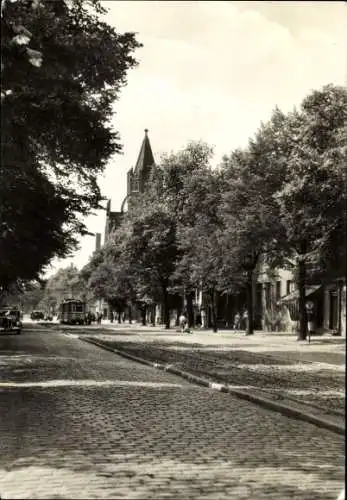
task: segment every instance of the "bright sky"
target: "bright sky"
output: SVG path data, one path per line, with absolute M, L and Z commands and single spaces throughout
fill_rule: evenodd
M 145 46 L 137 51 L 138 67 L 130 71 L 127 83 L 115 107 L 114 128 L 120 132 L 123 154 L 112 158 L 100 183 L 103 194 L 112 200 L 112 210 L 118 210 L 126 193 L 126 171 L 135 164 L 144 134 L 147 127 L 153 151 L 157 163 L 162 152 L 176 151 L 185 146 L 189 140 L 204 140 L 215 147 L 215 162 L 236 147 L 244 145 L 257 129 L 261 120 L 266 120 L 276 104 L 285 111 L 299 103 L 309 91 L 329 83 L 347 85 L 347 5 L 342 1 L 338 2 L 196 1 L 109 1 L 101 2 L 108 8 L 107 21 L 120 32 L 130 31 L 138 33 L 137 38 Z M 79 269 L 85 265 L 95 248 L 95 238 L 86 237 L 81 240 L 80 250 L 71 258 L 55 262 L 47 275 L 73 262 Z M 105 211 L 87 219 L 88 230 L 104 233 Z

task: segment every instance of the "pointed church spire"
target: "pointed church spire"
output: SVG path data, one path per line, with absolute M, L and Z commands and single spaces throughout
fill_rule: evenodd
M 137 175 L 141 175 L 141 173 L 147 174 L 150 169 L 154 164 L 154 159 L 150 143 L 148 136 L 148 129 L 145 129 L 145 136 L 143 140 L 139 155 L 135 166 L 134 171 Z

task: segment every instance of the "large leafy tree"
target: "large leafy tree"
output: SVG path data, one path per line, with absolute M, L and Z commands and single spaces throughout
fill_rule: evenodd
M 268 122 L 261 125 L 254 138 L 250 140 L 247 148 L 234 151 L 231 155 L 224 158 L 222 167 L 225 183 L 221 213 L 225 227 L 221 239 L 224 250 L 224 280 L 226 289 L 231 288 L 244 287 L 246 291 L 247 303 L 247 334 L 253 334 L 253 319 L 254 315 L 252 287 L 261 255 L 266 254 L 267 260 L 273 264 L 283 263 L 284 250 L 286 239 L 285 230 L 278 216 L 279 208 L 274 195 L 281 187 L 285 177 L 286 167 L 285 158 L 290 149 L 290 141 L 288 136 L 290 125 L 286 116 L 276 109 Z
M 220 289 L 222 262 L 223 264 L 223 249 L 219 246 L 220 236 L 223 225 L 219 212 L 222 188 L 222 178 L 219 172 L 206 165 L 187 178 L 183 189 L 186 201 L 178 226 L 178 243 L 180 255 L 173 278 L 184 286 L 186 290 L 191 292 L 196 289 L 202 290 L 209 299 L 212 313 L 212 323 L 215 332 L 217 328 L 217 294 Z
M 181 297 L 185 296 L 187 310 L 188 322 L 191 327 L 194 319 L 193 308 L 193 296 L 196 288 L 200 288 L 202 284 L 197 272 L 197 269 L 191 266 L 192 258 L 197 242 L 193 234 L 193 229 L 199 220 L 201 224 L 205 221 L 205 227 L 211 220 L 210 215 L 213 211 L 215 206 L 213 200 L 216 193 L 214 189 L 215 183 L 215 178 L 211 172 L 210 163 L 214 150 L 206 143 L 198 141 L 188 143 L 186 147 L 180 151 L 163 156 L 161 163 L 156 171 L 156 176 L 153 180 L 154 194 L 154 199 L 161 199 L 166 211 L 170 216 L 176 228 L 177 252 L 174 272 L 170 279 L 170 295 L 175 298 L 176 306 L 179 310 L 182 305 Z M 204 214 L 205 218 L 199 218 L 199 214 Z M 208 287 L 208 282 L 204 281 L 204 287 Z M 201 254 L 197 260 L 201 262 Z
M 345 88 L 329 85 L 309 94 L 303 101 L 300 111 L 295 113 L 298 131 L 294 139 L 288 161 L 286 180 L 276 197 L 280 208 L 280 216 L 286 231 L 287 242 L 296 252 L 298 264 L 300 327 L 300 339 L 306 339 L 307 327 L 305 304 L 305 285 L 312 274 L 320 279 L 342 277 L 345 272 L 346 252 L 346 227 L 347 179 L 346 174 L 347 154 L 347 92 Z
M 333 268 L 337 274 L 342 270 L 346 252 L 344 244 L 346 195 L 346 130 L 347 94 L 344 88 L 328 86 L 310 94 L 299 109 L 285 115 L 277 109 L 268 123 L 263 124 L 246 149 L 234 153 L 223 162 L 227 185 L 222 206 L 226 229 L 224 233 L 227 262 L 235 277 L 243 268 L 248 294 L 248 312 L 249 322 L 248 333 L 252 332 L 252 303 L 251 284 L 260 254 L 265 254 L 267 262 L 273 265 L 282 265 L 286 262 L 295 262 L 299 289 L 299 316 L 300 324 L 299 339 L 306 339 L 307 325 L 305 302 L 305 288 L 308 270 L 323 271 L 331 278 Z
M 174 306 L 179 308 L 180 296 L 185 290 L 189 302 L 194 285 L 191 279 L 192 272 L 174 274 L 178 262 L 182 254 L 183 248 L 179 248 L 178 235 L 188 223 L 192 224 L 193 218 L 200 208 L 199 204 L 209 192 L 204 173 L 212 151 L 203 143 L 191 143 L 180 152 L 164 156 L 159 166 L 154 169 L 145 193 L 132 200 L 131 207 L 121 227 L 106 244 L 104 248 L 95 258 L 96 268 L 89 278 L 89 284 L 94 287 L 99 284 L 99 292 L 105 299 L 107 292 L 103 285 L 110 282 L 110 291 L 124 297 L 131 289 L 131 300 L 142 308 L 146 305 L 161 303 L 163 307 L 163 317 L 166 327 L 170 327 L 170 309 Z M 195 191 L 203 180 L 203 189 Z M 101 261 L 96 263 L 97 258 Z
M 104 246 L 99 251 L 95 252 L 91 259 L 81 271 L 80 275 L 84 280 L 88 288 L 96 298 L 106 300 L 112 309 L 117 311 L 119 318 L 121 313 L 128 306 L 131 312 L 131 305 L 136 302 L 136 296 L 130 264 L 127 258 L 125 246 L 127 235 L 127 229 L 124 223 L 110 238 Z
M 0 285 L 4 288 L 17 279 L 33 278 L 53 256 L 63 256 L 77 245 L 76 235 L 87 232 L 83 220 L 90 211 L 99 207 L 102 199 L 97 180 L 111 155 L 120 151 L 119 137 L 110 124 L 114 104 L 126 82 L 127 71 L 137 64 L 132 53 L 140 45 L 132 33 L 121 34 L 101 20 L 100 14 L 106 13 L 97 0 L 68 2 L 63 0 L 47 1 L 19 0 L 15 2 L 2 2 L 1 67 L 2 126 L 0 192 L 1 261 L 6 263 L 0 277 Z
M 137 288 L 141 295 L 150 297 L 153 301 L 162 303 L 163 309 L 163 317 L 166 328 L 170 328 L 170 307 L 169 292 L 170 280 L 175 268 L 177 257 L 176 222 L 166 208 L 158 202 L 146 206 L 146 210 L 140 212 L 129 214 L 131 222 L 131 231 L 126 246 L 126 251 L 127 259 L 131 267 Z

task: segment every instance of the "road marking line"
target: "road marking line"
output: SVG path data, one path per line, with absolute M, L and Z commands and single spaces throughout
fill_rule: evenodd
M 0 382 L 0 388 L 23 387 L 68 387 L 72 386 L 93 387 L 118 386 L 124 386 L 159 387 L 181 387 L 185 386 L 182 384 L 159 382 L 124 381 L 120 381 L 108 380 L 100 381 L 84 379 L 85 380 L 53 380 L 29 382 L 18 382 L 12 381 L 4 382 Z

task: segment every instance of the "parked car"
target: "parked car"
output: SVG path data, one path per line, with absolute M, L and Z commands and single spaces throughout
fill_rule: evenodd
M 0 332 L 13 332 L 20 335 L 22 329 L 21 314 L 20 309 L 11 307 L 7 308 L 0 308 Z
M 31 317 L 30 315 L 31 320 L 43 320 L 45 316 L 43 311 L 35 310 L 33 312 L 32 310 Z

